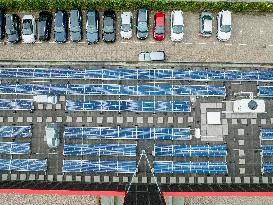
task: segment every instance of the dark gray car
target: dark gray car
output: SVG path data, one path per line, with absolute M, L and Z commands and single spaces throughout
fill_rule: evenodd
M 82 15 L 80 11 L 78 10 L 74 9 L 70 11 L 70 35 L 71 39 L 73 42 L 77 42 L 81 41 L 82 37 Z
M 108 10 L 104 12 L 103 21 L 103 40 L 106 42 L 115 42 L 116 38 L 116 28 L 115 24 L 116 18 L 115 12 L 111 10 Z
M 3 39 L 5 36 L 5 14 L 4 10 L 1 10 L 0 8 L 0 39 Z
M 67 40 L 67 34 L 68 30 L 67 23 L 67 15 L 65 11 L 58 11 L 55 13 L 55 17 L 54 19 L 55 23 L 54 30 L 54 37 L 56 42 L 59 43 L 65 43 Z
M 137 38 L 138 38 L 142 40 L 147 38 L 148 37 L 149 27 L 148 28 L 149 21 L 148 10 L 146 9 L 139 9 L 137 15 L 137 28 L 136 26 L 137 34 Z
M 18 15 L 16 14 L 7 14 L 6 17 L 6 29 L 7 39 L 9 43 L 18 43 L 20 41 L 21 37 L 21 21 Z
M 91 10 L 89 11 L 88 11 L 87 15 L 86 32 L 86 36 L 88 44 L 90 44 L 97 43 L 99 40 L 99 13 L 95 10 Z

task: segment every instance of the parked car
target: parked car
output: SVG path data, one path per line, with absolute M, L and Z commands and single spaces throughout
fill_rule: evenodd
M 70 33 L 70 37 L 73 42 L 77 42 L 81 41 L 82 37 L 82 15 L 80 11 L 75 9 L 71 10 L 70 13 L 69 25 Z
M 132 18 L 133 16 L 131 12 L 123 12 L 121 15 L 121 29 L 120 33 L 122 38 L 126 39 L 130 39 L 132 36 Z
M 232 26 L 231 25 L 231 12 L 226 10 L 224 12 L 224 10 L 218 13 L 218 15 L 217 20 L 218 18 L 218 31 L 217 36 L 218 40 L 222 41 L 226 41 L 230 39 L 231 35 Z
M 154 32 L 153 36 L 155 40 L 160 41 L 164 40 L 165 36 L 165 14 L 162 12 L 156 12 L 154 16 Z
M 172 11 L 171 14 L 171 40 L 174 41 L 181 41 L 183 39 L 184 33 L 184 29 L 183 12 L 181 11 Z
M 90 10 L 89 12 L 88 10 L 87 17 L 86 30 L 87 36 L 86 36 L 88 44 L 90 44 L 97 43 L 99 40 L 99 13 L 95 10 Z
M 68 31 L 67 18 L 67 13 L 64 11 L 60 11 L 60 10 L 56 12 L 55 15 L 54 22 L 55 20 L 54 35 L 55 41 L 58 43 L 65 43 L 67 40 Z
M 7 39 L 9 43 L 18 43 L 21 39 L 21 24 L 20 17 L 16 14 L 7 14 L 6 17 L 6 25 L 5 30 L 6 28 Z
M 5 14 L 4 10 L 1 10 L 0 8 L 0 40 L 4 38 L 5 36 Z
M 116 38 L 116 27 L 115 23 L 116 17 L 115 12 L 111 10 L 108 10 L 104 12 L 103 19 L 103 40 L 106 42 L 115 42 Z
M 149 29 L 148 25 L 149 23 L 149 19 L 148 10 L 144 9 L 139 9 L 137 13 L 137 22 L 136 29 L 137 37 L 138 39 L 143 40 L 147 38 L 148 37 Z
M 158 51 L 154 52 L 143 52 L 139 54 L 139 61 L 165 61 L 166 58 L 165 53 L 164 51 Z
M 50 36 L 52 24 L 52 14 L 47 11 L 43 11 L 39 13 L 38 22 L 38 39 L 41 41 L 45 41 L 50 39 Z
M 37 30 L 35 18 L 33 15 L 24 15 L 22 19 L 22 37 L 23 43 L 35 43 L 37 36 Z
M 213 17 L 211 13 L 207 12 L 202 12 L 200 18 L 200 32 L 202 36 L 206 37 L 210 37 L 212 34 L 212 23 Z

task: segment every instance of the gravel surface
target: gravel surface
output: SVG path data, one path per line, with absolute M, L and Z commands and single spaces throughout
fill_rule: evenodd
M 71 195 L 67 196 L 63 195 L 35 195 L 5 194 L 0 194 L 0 204 L 3 205 L 97 205 L 97 198 L 96 196 L 92 196 L 84 195 L 83 196 L 77 195 Z

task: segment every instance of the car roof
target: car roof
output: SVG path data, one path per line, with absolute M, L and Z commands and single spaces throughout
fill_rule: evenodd
M 139 9 L 138 14 L 138 20 L 141 21 L 146 21 L 147 19 L 148 11 L 145 9 Z
M 224 25 L 231 25 L 231 12 L 229 11 L 222 11 L 222 20 Z
M 122 24 L 130 24 L 131 22 L 132 13 L 130 12 L 124 12 L 121 14 Z
M 173 24 L 176 25 L 183 25 L 183 15 L 182 11 L 173 11 L 174 18 L 173 19 Z
M 31 15 L 24 15 L 22 19 L 22 20 L 29 19 L 33 19 L 33 16 Z

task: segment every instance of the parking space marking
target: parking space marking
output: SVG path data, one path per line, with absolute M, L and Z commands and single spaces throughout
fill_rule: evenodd
M 43 43 L 41 41 L 36 41 L 35 43 L 39 44 Z
M 127 43 L 129 42 L 123 41 L 120 43 Z
M 240 46 L 246 46 L 248 44 L 243 44 L 239 43 Z
M 229 43 L 224 44 L 227 46 L 231 46 L 233 44 Z
M 200 45 L 206 45 L 208 43 L 197 43 Z
M 53 41 L 49 41 L 49 43 L 51 43 L 55 44 L 57 42 Z
M 81 41 L 77 43 L 82 44 L 84 44 L 88 42 Z
M 185 43 L 186 45 L 190 45 L 194 43 Z
M 273 44 L 271 44 L 267 46 L 272 47 L 273 47 Z
M 155 41 L 151 41 L 148 43 L 157 43 Z

